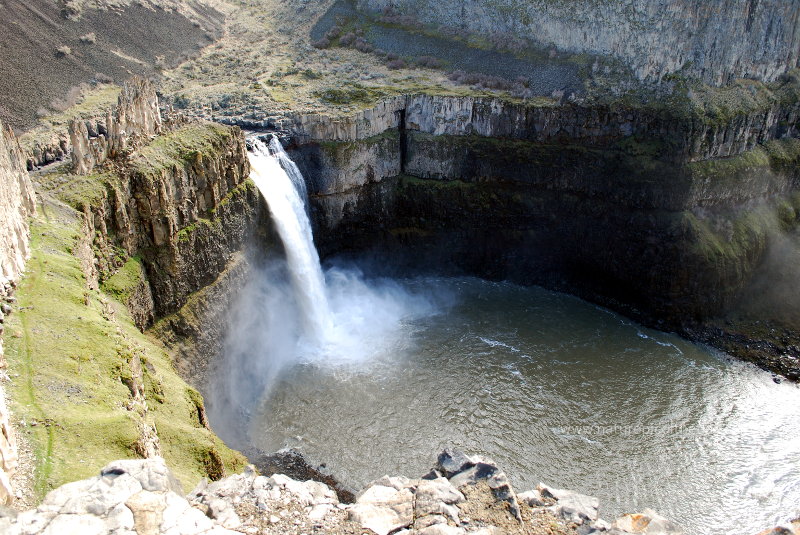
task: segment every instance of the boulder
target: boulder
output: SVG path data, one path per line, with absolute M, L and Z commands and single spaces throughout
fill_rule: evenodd
M 549 498 L 557 500 L 557 503 L 551 507 L 553 513 L 568 521 L 580 525 L 585 523 L 594 521 L 598 519 L 599 499 L 589 496 L 566 490 L 551 488 L 541 483 L 536 489 L 543 498 Z
M 362 528 L 369 529 L 379 535 L 386 535 L 391 532 L 410 525 L 414 519 L 414 494 L 410 488 L 397 489 L 392 486 L 374 485 L 367 488 L 358 498 L 356 504 L 349 509 L 348 514 L 349 519 L 359 524 Z
M 631 514 L 627 514 L 614 521 L 612 527 L 623 532 L 628 533 L 654 535 L 683 535 L 683 530 L 675 523 L 661 516 L 651 509 L 645 509 L 643 513 Z
M 101 477 L 113 480 L 122 475 L 127 474 L 134 478 L 144 490 L 159 492 L 171 491 L 182 496 L 184 493 L 181 483 L 168 468 L 163 458 L 155 457 L 142 460 L 123 460 L 112 462 L 101 470 Z

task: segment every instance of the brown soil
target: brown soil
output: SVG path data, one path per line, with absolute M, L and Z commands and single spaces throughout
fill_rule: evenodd
M 3 28 L 0 32 L 0 120 L 17 130 L 31 128 L 36 122 L 37 112 L 56 111 L 71 104 L 68 94 L 71 88 L 96 79 L 98 72 L 120 83 L 135 74 L 146 76 L 155 75 L 159 70 L 179 63 L 214 41 L 221 33 L 222 15 L 212 9 L 193 5 L 196 23 L 183 14 L 137 4 L 113 9 L 84 8 L 78 20 L 67 19 L 61 3 L 54 0 L 7 0 L 0 4 L 0 18 Z M 94 33 L 94 41 L 81 37 Z
M 539 509 L 534 509 L 524 504 L 519 504 L 523 520 L 521 524 L 512 514 L 506 502 L 498 501 L 494 496 L 491 489 L 484 481 L 476 485 L 464 487 L 460 489 L 468 500 L 458 506 L 461 511 L 461 521 L 468 519 L 471 525 L 479 527 L 495 526 L 502 529 L 506 535 L 574 535 L 578 532 L 572 526 L 565 526 L 563 521 L 557 518 L 549 512 Z

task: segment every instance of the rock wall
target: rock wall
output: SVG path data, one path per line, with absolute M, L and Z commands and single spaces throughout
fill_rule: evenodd
M 389 6 L 416 17 L 424 23 L 471 31 L 483 35 L 495 33 L 510 34 L 531 39 L 539 44 L 573 52 L 609 55 L 621 59 L 642 79 L 660 79 L 670 73 L 681 72 L 718 85 L 739 77 L 773 80 L 787 70 L 800 65 L 800 5 L 782 0 L 720 0 L 713 2 L 686 0 L 609 2 L 604 0 L 583 1 L 578 8 L 571 2 L 548 0 L 357 0 L 358 7 L 368 11 L 381 11 Z
M 26 169 L 21 150 L 15 136 L 0 123 L 0 305 L 0 336 L 3 336 L 5 316 L 11 309 L 7 301 L 14 301 L 12 296 L 16 281 L 22 273 L 29 254 L 29 218 L 35 214 L 35 195 L 31 181 Z M 15 434 L 10 422 L 2 378 L 0 378 L 0 504 L 10 503 L 14 496 L 11 484 L 11 478 L 17 466 L 18 458 Z M 6 366 L 2 339 L 0 337 L 0 371 L 4 370 Z
M 797 226 L 800 149 L 797 99 L 780 99 L 722 118 L 646 107 L 554 105 L 545 107 L 499 99 L 414 95 L 389 99 L 374 109 L 346 117 L 296 117 L 293 156 L 310 183 L 318 246 L 322 255 L 376 249 L 392 257 L 396 266 L 509 279 L 567 291 L 620 310 L 657 328 L 682 330 L 728 311 L 753 276 L 775 233 Z M 795 363 L 787 368 L 768 366 L 790 377 L 800 372 Z
M 124 84 L 116 107 L 108 111 L 104 122 L 83 121 L 76 119 L 69 124 L 69 135 L 72 152 L 73 171 L 80 175 L 86 175 L 109 158 L 115 157 L 144 143 L 161 132 L 162 124 L 157 97 L 154 86 L 146 79 L 134 78 Z
M 261 205 L 260 195 L 247 180 L 249 169 L 244 140 L 239 129 L 209 123 L 187 125 L 161 137 L 132 155 L 127 168 L 120 172 L 118 179 L 108 181 L 101 197 L 85 207 L 89 235 L 95 236 L 95 250 L 100 251 L 100 266 L 113 263 L 115 247 L 121 248 L 129 256 L 141 256 L 155 307 L 147 318 L 162 317 L 177 311 L 193 293 L 213 282 L 224 270 L 234 254 L 241 250 L 257 229 Z
M 687 116 L 681 110 L 653 109 L 618 106 L 601 106 L 561 105 L 543 106 L 484 97 L 459 97 L 416 94 L 386 99 L 374 107 L 346 117 L 332 117 L 320 114 L 294 115 L 292 130 L 300 144 L 315 141 L 357 141 L 377 136 L 402 124 L 408 130 L 434 135 L 475 136 L 518 139 L 541 143 L 579 143 L 586 146 L 607 147 L 632 136 L 657 139 L 669 145 L 670 155 L 680 161 L 734 156 L 770 139 L 799 136 L 800 101 L 794 99 L 787 102 L 776 100 L 749 111 L 738 111 L 726 120 Z
M 26 169 L 21 150 L 12 132 L 4 128 L 0 122 L 0 203 L 0 284 L 17 279 L 24 268 L 25 260 L 29 252 L 28 239 L 28 218 L 35 213 L 35 197 L 32 184 Z

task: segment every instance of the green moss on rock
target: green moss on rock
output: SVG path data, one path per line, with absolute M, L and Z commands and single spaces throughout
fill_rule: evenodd
M 231 128 L 215 123 L 192 123 L 157 138 L 148 145 L 138 150 L 131 160 L 131 166 L 134 173 L 144 177 L 151 177 L 159 174 L 163 171 L 192 164 L 203 158 L 221 147 L 235 134 Z
M 145 397 L 149 408 L 148 415 L 157 429 L 163 456 L 187 486 L 205 476 L 216 475 L 221 467 L 234 472 L 245 464 L 244 457 L 228 448 L 198 421 L 196 403 L 187 393 L 187 385 L 174 370 L 170 357 L 156 340 L 140 332 L 133 323 L 127 310 L 119 300 L 135 281 L 141 267 L 134 258 L 99 291 L 89 289 L 77 254 L 80 228 L 78 214 L 64 205 L 46 204 L 32 225 L 32 256 L 17 292 L 18 310 L 7 318 L 4 338 L 10 370 L 19 375 L 10 387 L 14 412 L 24 436 L 31 443 L 36 459 L 35 489 L 40 495 L 61 484 L 95 475 L 103 465 L 114 459 L 136 456 L 139 413 L 128 410 L 131 394 L 125 379 L 132 380 L 132 375 L 127 366 L 134 352 L 140 357 L 144 368 Z M 212 475 L 208 471 L 208 459 L 212 451 L 220 461 Z
M 122 267 L 113 275 L 102 283 L 102 290 L 114 297 L 122 303 L 126 303 L 132 294 L 142 283 L 145 277 L 144 270 L 141 261 L 138 257 L 133 257 L 128 259 Z

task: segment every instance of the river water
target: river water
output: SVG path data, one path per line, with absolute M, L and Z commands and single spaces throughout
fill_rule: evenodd
M 539 289 L 468 278 L 426 279 L 361 283 L 361 288 L 390 287 L 389 298 L 358 309 L 362 323 L 400 299 L 405 305 L 384 319 L 391 325 L 357 355 L 313 355 L 283 367 L 264 398 L 250 434 L 253 443 L 267 452 L 290 446 L 303 452 L 312 463 L 322 463 L 345 484 L 357 488 L 385 474 L 419 476 L 429 470 L 442 447 L 451 446 L 490 456 L 504 468 L 518 491 L 528 490 L 540 482 L 600 497 L 604 519 L 650 507 L 696 534 L 754 533 L 800 510 L 800 389 L 792 384 L 775 382 L 768 374 L 671 335 L 647 329 L 623 317 L 570 296 Z M 353 281 L 330 281 L 332 309 L 352 313 L 347 294 Z
M 306 209 L 303 178 L 274 137 L 269 144 L 253 139 L 252 178 L 266 200 L 286 254 L 253 271 L 231 310 L 223 358 L 216 362 L 207 390 L 209 417 L 217 433 L 239 448 L 255 447 L 268 452 L 291 446 L 301 451 L 312 464 L 323 464 L 344 484 L 356 490 L 383 475 L 421 476 L 431 467 L 439 451 L 448 446 L 491 457 L 504 468 L 519 492 L 543 482 L 601 498 L 601 515 L 608 520 L 649 507 L 680 523 L 691 534 L 751 534 L 800 514 L 800 388 L 673 335 L 647 329 L 623 317 L 570 296 L 538 288 L 466 278 L 369 279 L 352 266 L 321 270 Z

